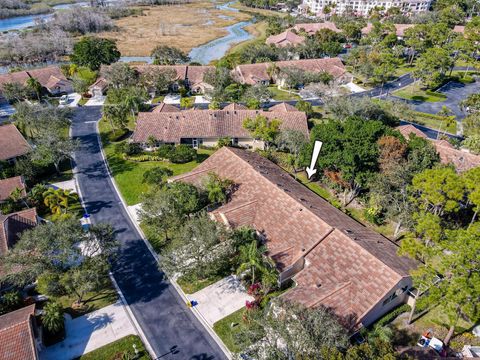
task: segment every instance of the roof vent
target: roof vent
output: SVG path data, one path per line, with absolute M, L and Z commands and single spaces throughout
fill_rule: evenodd
M 318 288 L 320 288 L 322 286 L 321 283 L 317 283 L 316 286 Z
M 345 233 L 349 234 L 353 234 L 353 231 L 349 229 L 345 229 L 345 231 L 344 229 Z
M 306 199 L 301 197 L 298 199 L 303 202 L 306 202 Z

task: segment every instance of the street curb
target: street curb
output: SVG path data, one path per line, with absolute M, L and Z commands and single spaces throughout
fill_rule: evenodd
M 147 239 L 143 231 L 132 216 L 124 199 L 116 183 L 105 155 L 99 131 L 99 121 L 95 123 L 96 129 L 97 140 L 100 146 L 102 157 L 112 184 L 131 222 L 137 230 L 140 236 L 160 268 L 160 260 L 157 254 Z M 233 359 L 232 355 L 223 342 L 214 331 L 212 327 L 208 323 L 204 317 L 200 314 L 198 310 L 192 307 L 192 312 L 197 318 L 207 331 L 223 352 L 228 359 Z M 172 279 L 169 279 L 169 281 L 182 299 L 186 304 L 189 300 L 186 295 L 176 282 Z
M 156 359 L 157 356 L 141 328 L 129 306 L 111 271 L 109 271 L 109 276 L 119 296 L 123 306 L 129 319 L 136 331 L 138 336 L 140 337 L 152 359 Z M 77 163 L 75 159 L 75 155 L 73 155 L 72 173 L 73 175 L 75 186 L 78 196 L 85 213 L 87 213 L 81 190 L 77 180 Z M 69 131 L 69 135 L 72 139 L 72 127 L 70 126 Z M 98 131 L 98 121 L 97 123 L 97 133 Z M 110 173 L 110 171 L 107 165 L 107 169 Z M 101 146 L 101 150 L 103 153 L 103 149 Z

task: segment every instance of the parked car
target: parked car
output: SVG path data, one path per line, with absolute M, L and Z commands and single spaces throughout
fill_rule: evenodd
M 69 101 L 68 95 L 64 95 L 60 97 L 59 104 L 61 105 L 67 105 Z

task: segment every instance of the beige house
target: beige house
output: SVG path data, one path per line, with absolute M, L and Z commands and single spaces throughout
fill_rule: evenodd
M 254 227 L 268 249 L 268 256 L 275 262 L 279 275 L 279 283 L 283 285 L 292 280 L 295 286 L 281 296 L 309 307 L 325 306 L 335 312 L 345 326 L 352 331 L 371 324 L 383 315 L 408 300 L 408 291 L 412 285 L 409 272 L 418 265 L 415 261 L 397 255 L 398 245 L 374 231 L 362 225 L 299 183 L 289 174 L 273 163 L 256 153 L 236 148 L 223 147 L 190 172 L 173 178 L 172 181 L 181 181 L 201 186 L 206 176 L 212 172 L 223 178 L 232 180 L 237 186 L 228 202 L 210 213 L 213 218 L 231 228 L 246 226 Z
M 253 138 L 251 134 L 243 127 L 244 120 L 248 118 L 252 119 L 259 115 L 263 116 L 269 120 L 277 119 L 281 122 L 280 129 L 291 129 L 300 131 L 308 138 L 308 128 L 306 115 L 292 107 L 281 107 L 275 108 L 271 111 L 253 110 L 244 109 L 240 106 L 231 105 L 221 110 L 192 110 L 176 111 L 169 107 L 167 111 L 154 111 L 147 113 L 139 113 L 135 129 L 132 138 L 132 142 L 145 144 L 149 139 L 153 138 L 160 144 L 186 144 L 196 148 L 200 146 L 215 147 L 219 139 L 227 137 L 231 138 L 232 144 L 236 146 L 248 148 L 264 148 L 264 142 Z

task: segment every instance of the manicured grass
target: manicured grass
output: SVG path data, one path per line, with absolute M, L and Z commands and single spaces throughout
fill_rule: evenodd
M 109 126 L 105 120 L 100 120 L 99 129 L 102 136 L 103 145 L 109 166 L 111 170 L 116 183 L 119 188 L 122 195 L 128 205 L 134 205 L 140 202 L 141 195 L 149 190 L 149 185 L 142 183 L 144 172 L 154 167 L 163 166 L 172 170 L 174 176 L 188 172 L 194 169 L 197 165 L 208 157 L 214 150 L 199 149 L 198 152 L 199 155 L 197 160 L 183 164 L 175 164 L 167 162 L 157 161 L 136 162 L 123 159 L 120 155 L 114 152 L 115 144 L 105 140 L 106 134 L 110 131 Z M 133 123 L 128 126 L 133 129 Z
M 79 100 L 78 105 L 82 106 L 86 104 L 87 103 L 89 99 L 85 97 L 81 96 L 83 97 Z
M 199 291 L 208 286 L 213 284 L 218 281 L 224 277 L 221 275 L 215 275 L 205 279 L 197 279 L 189 277 L 184 276 L 177 279 L 177 283 L 186 294 L 193 294 L 198 291 Z
M 406 120 L 443 132 L 447 132 L 452 134 L 456 134 L 457 128 L 457 124 L 454 116 L 447 117 L 430 114 L 426 113 L 418 112 L 414 112 L 411 117 L 406 117 L 405 120 Z
M 103 289 L 98 292 L 94 293 L 87 293 L 84 297 L 85 303 L 85 307 L 81 309 L 73 309 L 72 306 L 76 299 L 74 296 L 64 296 L 54 299 L 57 301 L 63 306 L 65 312 L 69 314 L 74 318 L 78 317 L 90 312 L 97 310 L 114 303 L 118 300 L 118 296 L 116 291 L 109 279 L 108 278 L 108 283 Z
M 133 346 L 134 344 L 138 350 L 139 354 L 135 359 L 142 360 L 150 360 L 151 358 L 145 348 L 142 342 L 138 336 L 130 335 L 116 341 L 95 350 L 79 357 L 77 360 L 111 360 L 130 359 L 134 359 L 135 352 Z
M 415 68 L 415 66 L 406 64 L 404 64 L 396 69 L 395 74 L 398 78 L 399 77 L 407 73 L 408 73 L 412 72 Z
M 446 100 L 447 96 L 441 93 L 421 89 L 418 84 L 413 84 L 401 89 L 396 91 L 391 94 L 404 99 L 426 102 L 441 102 Z
M 269 90 L 272 94 L 273 99 L 279 101 L 300 100 L 302 99 L 297 95 L 290 92 L 278 89 L 276 86 L 269 86 L 268 88 Z
M 326 200 L 334 206 L 340 209 L 341 205 L 341 204 L 328 190 L 323 187 L 317 182 L 310 182 L 307 178 L 306 174 L 304 172 L 297 174 L 297 179 L 311 190 L 321 197 Z
M 242 319 L 243 315 L 246 310 L 245 308 L 242 308 L 222 319 L 216 322 L 213 326 L 213 328 L 216 333 L 221 339 L 228 349 L 233 352 L 238 352 L 242 350 L 238 344 L 235 339 L 235 334 L 236 334 L 243 329 L 248 328 L 248 325 Z

